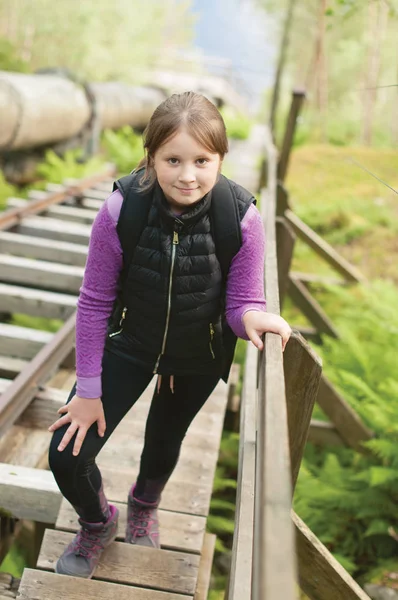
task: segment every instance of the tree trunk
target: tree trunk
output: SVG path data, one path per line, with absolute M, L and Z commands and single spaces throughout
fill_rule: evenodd
M 281 81 L 284 68 L 286 61 L 289 42 L 289 37 L 292 25 L 294 8 L 297 0 L 289 0 L 286 16 L 284 23 L 283 31 L 279 53 L 279 55 L 272 98 L 270 116 L 270 128 L 275 138 L 275 122 L 277 109 L 279 101 Z
M 388 20 L 388 4 L 382 0 L 375 2 L 375 0 L 369 0 L 368 11 L 368 33 L 369 37 L 368 46 L 367 72 L 365 76 L 365 86 L 363 97 L 363 125 L 362 138 L 364 144 L 369 145 L 372 143 L 374 114 L 377 97 L 377 87 L 379 80 L 381 61 L 381 48 L 382 42 L 385 36 Z

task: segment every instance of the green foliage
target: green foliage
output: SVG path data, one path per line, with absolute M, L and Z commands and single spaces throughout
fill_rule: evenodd
M 13 186 L 7 183 L 1 170 L 0 171 L 0 210 L 4 210 L 6 207 L 6 201 L 9 197 L 18 195 L 17 193 L 17 189 Z
M 10 41 L 6 39 L 0 37 L 0 70 L 7 71 L 24 72 L 28 72 L 28 65 L 22 60 L 18 57 L 16 49 Z
M 80 149 L 66 151 L 61 158 L 53 150 L 49 149 L 46 152 L 44 161 L 37 166 L 37 176 L 45 180 L 44 185 L 48 182 L 57 183 L 62 183 L 64 179 L 69 178 L 81 179 L 90 175 L 95 174 L 103 170 L 105 165 L 104 160 L 100 157 L 94 157 L 83 163 L 82 152 Z M 33 187 L 37 188 L 42 187 L 36 183 Z
M 229 138 L 241 140 L 244 140 L 248 138 L 250 134 L 252 125 L 252 121 L 248 117 L 243 114 L 237 112 L 231 107 L 224 106 L 220 111 L 224 120 L 227 132 Z
M 141 135 L 136 134 L 130 126 L 125 126 L 117 131 L 105 130 L 102 135 L 101 144 L 108 156 L 110 161 L 115 164 L 119 173 L 125 175 L 131 172 L 138 164 L 144 155 L 142 140 Z
M 23 314 L 14 313 L 10 322 L 12 324 L 18 326 L 41 330 L 52 332 L 56 332 L 63 326 L 63 321 L 56 319 L 49 319 L 42 317 L 35 317 Z
M 10 550 L 4 559 L 0 566 L 0 572 L 8 573 L 15 577 L 20 578 L 22 577 L 23 569 L 27 567 L 26 558 L 16 544 L 13 544 Z

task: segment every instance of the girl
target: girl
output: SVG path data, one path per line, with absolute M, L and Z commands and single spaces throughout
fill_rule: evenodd
M 55 572 L 89 578 L 93 575 L 103 550 L 117 537 L 118 508 L 107 502 L 95 458 L 116 427 L 147 387 L 155 373 L 158 379 L 147 422 L 138 478 L 128 493 L 128 519 L 125 542 L 159 548 L 157 509 L 161 493 L 176 465 L 182 441 L 190 424 L 213 390 L 226 369 L 222 320 L 223 316 L 236 336 L 251 340 L 260 350 L 264 347 L 260 337 L 265 331 L 281 334 L 283 350 L 291 334 L 290 326 L 279 316 L 265 312 L 263 273 L 265 241 L 262 220 L 248 191 L 229 180 L 238 200 L 243 243 L 231 262 L 224 291 L 221 269 L 217 256 L 210 213 L 213 194 L 215 200 L 223 159 L 228 149 L 225 125 L 216 107 L 202 95 L 187 91 L 167 98 L 154 112 L 144 134 L 145 157 L 139 166 L 146 168 L 130 175 L 136 188 L 150 194 L 150 210 L 130 263 L 123 272 L 123 254 L 119 237 L 118 221 L 126 216 L 126 204 L 119 189 L 112 193 L 100 210 L 93 225 L 84 277 L 78 302 L 76 330 L 77 381 L 65 406 L 58 411 L 62 416 L 48 429 L 54 432 L 49 449 L 49 464 L 62 493 L 77 511 L 81 528 L 57 562 Z M 111 315 L 120 322 L 121 327 L 112 325 Z

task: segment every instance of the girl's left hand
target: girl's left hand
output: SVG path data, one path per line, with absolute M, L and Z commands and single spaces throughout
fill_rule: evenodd
M 258 311 L 249 310 L 244 314 L 242 319 L 247 335 L 252 342 L 259 350 L 263 350 L 264 345 L 260 337 L 263 333 L 270 332 L 278 334 L 282 337 L 282 350 L 283 352 L 292 332 L 291 328 L 285 320 L 280 316 L 275 314 Z

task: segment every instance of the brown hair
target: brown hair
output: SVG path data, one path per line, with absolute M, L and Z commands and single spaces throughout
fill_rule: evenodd
M 145 171 L 139 182 L 146 190 L 150 189 L 156 180 L 156 174 L 151 164 L 151 160 L 159 147 L 175 134 L 181 126 L 185 126 L 192 137 L 211 152 L 220 154 L 221 161 L 228 151 L 228 143 L 224 121 L 218 109 L 203 95 L 191 91 L 178 94 L 174 94 L 162 102 L 155 110 L 143 134 L 145 156 L 140 162 L 137 168 L 145 167 Z

